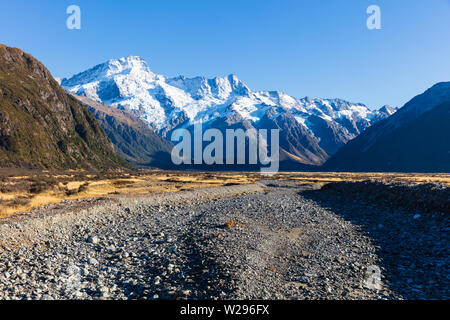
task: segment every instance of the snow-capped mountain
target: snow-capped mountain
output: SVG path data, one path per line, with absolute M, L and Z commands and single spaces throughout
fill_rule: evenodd
M 321 164 L 347 142 L 355 137 L 372 124 L 391 115 L 396 110 L 387 106 L 377 111 L 371 110 L 362 104 L 352 103 L 338 99 L 316 99 L 306 98 L 298 99 L 278 91 L 253 91 L 234 75 L 209 79 L 203 77 L 187 78 L 183 76 L 171 78 L 153 73 L 145 61 L 138 57 L 130 56 L 98 65 L 69 79 L 63 79 L 60 84 L 71 92 L 117 108 L 130 111 L 146 122 L 157 134 L 170 139 L 171 130 L 181 127 L 188 128 L 199 122 L 208 127 L 217 127 L 221 129 L 229 127 L 281 128 L 281 146 L 286 155 L 299 162 L 310 164 Z

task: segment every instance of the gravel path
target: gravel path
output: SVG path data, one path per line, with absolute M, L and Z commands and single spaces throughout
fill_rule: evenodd
M 411 291 L 397 287 L 404 281 L 394 281 L 403 275 L 395 273 L 380 252 L 380 237 L 371 237 L 361 224 L 352 220 L 321 198 L 326 193 L 316 190 L 314 185 L 303 186 L 288 182 L 264 181 L 258 184 L 222 187 L 157 195 L 83 200 L 46 207 L 22 216 L 6 220 L 0 224 L 0 299 L 398 299 L 414 297 L 448 298 L 446 272 L 431 285 L 441 289 L 419 290 L 422 295 L 411 295 Z M 448 262 L 446 256 L 432 263 Z M 410 288 L 417 290 L 414 277 Z M 396 255 L 395 248 L 390 247 L 391 253 Z

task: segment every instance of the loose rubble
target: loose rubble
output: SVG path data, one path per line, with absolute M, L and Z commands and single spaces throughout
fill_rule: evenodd
M 230 186 L 156 195 L 91 199 L 60 203 L 0 222 L 0 299 L 262 299 L 392 299 L 427 298 L 448 299 L 447 225 L 441 214 L 412 213 L 351 199 L 347 200 L 328 190 L 318 190 L 318 186 L 296 184 L 292 182 L 263 181 L 257 184 Z

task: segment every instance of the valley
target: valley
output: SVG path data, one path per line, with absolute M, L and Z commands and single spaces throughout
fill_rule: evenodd
M 378 109 L 340 99 L 295 98 L 280 91 L 254 91 L 234 75 L 212 78 L 168 77 L 154 73 L 143 59 L 135 56 L 110 60 L 66 79 L 56 80 L 42 63 L 22 50 L 0 45 L 0 300 L 57 300 L 61 299 L 164 300 L 204 299 L 351 300 L 449 299 L 448 216 L 450 212 L 450 82 L 437 83 L 399 108 L 385 106 Z M 258 166 L 229 166 L 222 148 L 231 155 L 229 160 L 247 158 L 247 145 L 250 162 L 270 150 L 272 173 L 262 175 Z M 172 155 L 181 145 L 179 158 L 187 161 L 176 167 Z M 236 141 L 225 133 L 254 132 Z M 187 137 L 174 147 L 171 137 L 181 132 Z M 231 144 L 224 145 L 224 135 Z M 193 161 L 200 166 L 187 166 Z
M 190 190 L 206 187 L 215 187 L 233 184 L 247 184 L 254 183 L 266 178 L 258 172 L 198 172 L 178 171 L 144 170 L 124 172 L 106 172 L 68 170 L 54 171 L 18 169 L 0 169 L 0 219 L 25 212 L 37 207 L 59 203 L 66 200 L 91 199 L 120 195 L 133 196 Z M 322 185 L 333 182 L 375 180 L 393 182 L 401 182 L 418 184 L 431 183 L 437 183 L 450 186 L 450 174 L 414 174 L 392 173 L 353 173 L 281 172 L 268 177 L 276 180 L 285 181 L 289 180 L 301 184 L 317 184 Z
M 124 194 L 92 199 L 73 200 L 38 208 L 26 214 L 16 215 L 0 222 L 0 299 L 15 299 L 157 300 L 204 299 L 335 299 L 340 300 L 391 299 L 449 299 L 448 282 L 447 227 L 448 201 L 438 208 L 423 203 L 416 194 L 421 194 L 427 199 L 449 199 L 448 188 L 438 184 L 413 186 L 410 182 L 341 182 L 324 185 L 292 179 L 286 174 L 285 178 L 253 181 L 182 191 L 133 195 Z M 403 190 L 404 202 L 388 202 L 391 188 Z M 359 197 L 353 192 L 354 188 L 367 191 L 372 197 Z M 333 179 L 333 174 L 320 180 Z M 374 279 L 371 269 L 378 273 Z

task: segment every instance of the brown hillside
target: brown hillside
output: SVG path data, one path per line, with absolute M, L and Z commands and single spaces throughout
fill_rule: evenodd
M 79 168 L 102 169 L 121 167 L 125 163 L 114 153 L 112 144 L 95 118 L 83 105 L 74 98 L 66 93 L 53 78 L 44 65 L 30 55 L 18 49 L 0 45 L 0 167 L 20 167 L 29 166 L 43 168 Z

